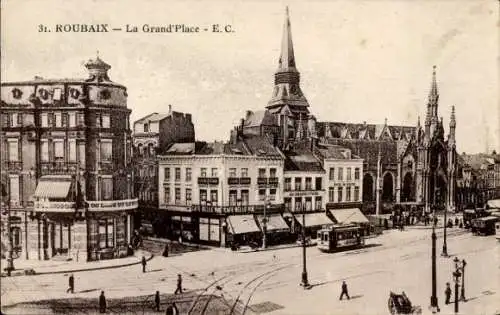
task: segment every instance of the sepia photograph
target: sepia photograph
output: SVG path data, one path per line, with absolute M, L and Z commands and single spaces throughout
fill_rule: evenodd
M 500 2 L 496 0 L 358 0 L 270 1 L 120 0 L 2 0 L 1 6 L 0 201 L 1 208 L 0 313 L 5 315 L 44 314 L 299 315 L 443 314 L 500 315 Z

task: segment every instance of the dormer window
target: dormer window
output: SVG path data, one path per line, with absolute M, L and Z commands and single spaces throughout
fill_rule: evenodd
M 53 99 L 56 100 L 61 100 L 61 89 L 59 88 L 55 88 L 54 91 Z
M 45 89 L 40 89 L 39 94 L 42 99 L 47 100 L 49 96 L 49 92 Z
M 80 91 L 76 90 L 78 89 L 72 88 L 71 88 L 69 92 L 71 97 L 75 99 L 77 99 L 80 95 Z
M 106 90 L 102 90 L 100 93 L 100 97 L 103 99 L 109 99 L 111 96 L 111 94 L 109 90 L 105 89 Z
M 22 92 L 20 89 L 16 88 L 15 87 L 12 91 L 13 96 L 15 99 L 19 99 L 21 98 L 23 93 Z
M 145 124 L 144 125 L 144 132 L 149 132 L 149 124 L 147 123 Z

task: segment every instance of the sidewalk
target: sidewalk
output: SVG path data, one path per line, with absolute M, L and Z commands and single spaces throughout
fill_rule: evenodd
M 145 256 L 148 261 L 152 259 L 153 255 L 147 251 L 137 250 L 133 256 L 122 258 L 96 261 L 86 262 L 67 261 L 45 260 L 33 260 L 15 259 L 14 262 L 15 270 L 11 272 L 11 276 L 33 275 L 52 274 L 77 272 L 125 267 L 141 263 L 142 256 Z M 3 271 L 7 264 L 7 259 L 2 259 L 0 263 L 1 271 L 1 277 L 7 277 L 7 272 Z

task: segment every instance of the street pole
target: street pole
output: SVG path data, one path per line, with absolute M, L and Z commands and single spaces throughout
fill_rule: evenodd
M 438 304 L 437 292 L 436 273 L 436 240 L 435 225 L 435 221 L 433 218 L 432 227 L 432 280 L 432 294 L 430 304 L 431 302 L 430 309 L 431 309 L 433 313 L 441 311 L 440 310 Z M 435 208 L 433 212 L 434 214 L 435 217 Z
M 263 234 L 262 249 L 265 249 L 266 247 L 266 241 L 267 235 L 266 237 L 267 231 L 267 208 L 269 205 L 269 201 L 266 197 L 266 201 L 264 207 L 264 217 L 262 221 L 263 225 Z
M 448 253 L 447 252 L 447 210 L 445 206 L 444 213 L 444 229 L 443 244 L 441 256 L 444 257 L 449 257 Z
M 465 267 L 467 263 L 466 262 L 464 258 L 462 261 L 462 284 L 461 291 L 460 300 L 466 302 L 465 293 Z
M 305 209 L 303 206 L 302 221 L 302 238 L 303 258 L 303 262 L 302 281 L 301 286 L 305 287 L 304 288 L 304 289 L 309 288 L 308 277 L 306 263 L 306 249 L 305 230 Z
M 453 271 L 453 274 L 455 282 L 455 294 L 454 307 L 454 311 L 457 315 L 459 311 L 459 296 L 458 298 L 459 290 L 459 284 L 461 273 L 460 273 L 458 265 L 457 264 L 458 260 L 457 257 L 455 261 L 456 263 L 456 269 L 454 273 Z

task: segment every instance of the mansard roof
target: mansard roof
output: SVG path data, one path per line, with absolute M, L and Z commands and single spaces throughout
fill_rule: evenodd
M 259 111 L 247 111 L 247 115 L 246 115 L 244 123 L 244 127 L 257 127 L 263 125 L 271 126 L 273 125 L 277 125 L 277 122 L 275 116 L 271 114 L 268 110 L 261 110 Z
M 383 134 L 387 134 L 389 139 L 398 140 L 402 138 L 405 140 L 409 140 L 413 138 L 415 134 L 416 127 L 409 126 L 377 124 L 355 123 L 331 122 L 318 122 L 317 125 L 318 136 L 323 137 L 330 137 L 326 135 L 328 125 L 332 138 L 360 139 L 373 140 L 381 138 L 385 138 Z
M 290 150 L 284 151 L 285 157 L 284 171 L 291 171 L 314 172 L 325 172 L 320 161 L 314 154 L 312 150 L 304 146 L 299 145 Z
M 391 141 L 378 141 L 374 140 L 352 139 L 333 139 L 324 139 L 324 143 L 339 145 L 350 149 L 353 155 L 359 156 L 361 158 L 367 163 L 371 165 L 377 165 L 379 150 L 381 153 L 381 160 L 382 164 L 396 164 L 398 161 L 397 152 L 397 142 Z

